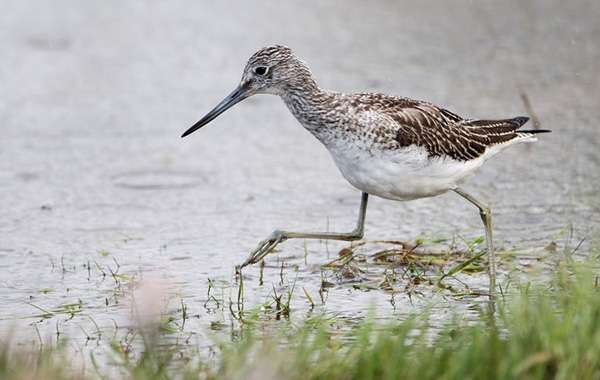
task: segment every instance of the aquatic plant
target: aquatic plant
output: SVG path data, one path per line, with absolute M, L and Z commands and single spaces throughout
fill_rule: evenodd
M 199 356 L 190 360 L 181 360 L 175 345 L 162 344 L 161 333 L 145 334 L 137 353 L 134 345 L 126 347 L 113 342 L 113 364 L 85 368 L 69 359 L 64 345 L 32 351 L 14 348 L 6 338 L 0 344 L 0 379 L 43 379 L 104 378 L 157 379 L 176 378 L 231 379 L 463 379 L 467 378 L 512 379 L 597 379 L 600 375 L 600 291 L 598 277 L 593 269 L 595 262 L 590 262 L 560 264 L 551 280 L 541 285 L 524 284 L 513 294 L 500 303 L 495 316 L 490 315 L 484 306 L 477 320 L 462 320 L 458 314 L 440 329 L 430 326 L 427 315 L 415 315 L 401 322 L 378 324 L 371 320 L 361 322 L 349 331 L 340 331 L 333 328 L 331 319 L 315 317 L 308 318 L 299 327 L 288 323 L 285 329 L 267 333 L 257 324 L 258 313 L 246 312 L 244 332 L 238 340 L 218 343 L 218 359 L 208 360 Z

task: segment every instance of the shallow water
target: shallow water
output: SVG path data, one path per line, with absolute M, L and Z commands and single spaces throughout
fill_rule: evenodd
M 274 97 L 253 97 L 183 141 L 178 136 L 236 86 L 246 60 L 257 48 L 272 43 L 287 44 L 309 63 L 323 87 L 344 91 L 376 91 L 429 100 L 468 117 L 497 118 L 528 114 L 519 93 L 526 92 L 543 128 L 554 130 L 537 144 L 515 146 L 489 162 L 466 187 L 490 203 L 494 213 L 496 246 L 521 253 L 523 262 L 544 254 L 543 247 L 556 240 L 559 252 L 585 238 L 580 252 L 595 244 L 600 222 L 599 169 L 600 73 L 600 7 L 597 2 L 519 1 L 497 3 L 463 2 L 444 9 L 436 2 L 379 2 L 376 9 L 363 2 L 323 2 L 309 6 L 301 2 L 235 3 L 172 2 L 151 6 L 143 2 L 39 2 L 6 1 L 0 22 L 3 57 L 0 69 L 0 331 L 5 333 L 16 325 L 34 336 L 34 321 L 44 336 L 56 329 L 84 345 L 86 332 L 96 329 L 88 315 L 105 331 L 130 323 L 128 293 L 142 277 L 159 284 L 174 311 L 183 297 L 193 318 L 183 331 L 202 335 L 216 321 L 228 321 L 227 309 L 206 307 L 209 278 L 220 283 L 219 300 L 238 299 L 233 268 L 245 259 L 249 250 L 276 228 L 303 230 L 349 230 L 354 226 L 360 195 L 339 174 L 325 149 L 298 125 L 282 103 Z M 483 234 L 477 210 L 451 193 L 436 198 L 400 203 L 372 198 L 367 213 L 366 238 L 413 240 L 420 236 L 471 239 Z M 301 287 L 317 300 L 323 274 L 319 265 L 333 259 L 345 243 L 288 241 L 267 262 L 261 287 L 258 267 L 245 268 L 245 308 L 251 309 L 271 298 L 273 286 L 284 291 L 295 281 L 292 315 L 300 319 L 311 310 Z M 403 316 L 437 300 L 434 315 L 441 319 L 455 309 L 468 315 L 480 299 L 461 300 L 438 293 L 412 297 L 401 292 L 393 296 L 380 289 L 356 289 L 356 282 L 325 273 L 332 286 L 320 311 L 351 320 L 366 316 L 373 307 L 383 316 Z M 39 307 L 50 310 L 66 304 L 82 305 L 72 318 L 60 308 L 52 318 L 41 318 Z M 485 290 L 487 279 L 482 273 L 462 278 L 477 289 Z

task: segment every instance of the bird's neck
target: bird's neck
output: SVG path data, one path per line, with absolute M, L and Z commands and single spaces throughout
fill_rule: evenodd
M 335 94 L 321 89 L 311 77 L 311 81 L 305 81 L 301 86 L 288 88 L 284 93 L 280 95 L 290 111 L 307 130 L 319 137 L 319 132 L 329 128 L 336 124 L 339 119 L 335 114 L 334 109 L 336 105 L 335 98 Z

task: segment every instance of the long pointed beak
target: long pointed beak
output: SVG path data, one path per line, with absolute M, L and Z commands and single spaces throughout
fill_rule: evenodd
M 181 135 L 182 138 L 194 132 L 210 122 L 216 118 L 221 114 L 236 104 L 250 96 L 247 85 L 244 83 L 242 83 L 231 93 L 207 114 L 201 119 Z

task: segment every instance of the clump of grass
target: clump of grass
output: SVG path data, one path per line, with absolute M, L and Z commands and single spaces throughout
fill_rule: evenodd
M 43 346 L 35 350 L 28 350 L 15 348 L 9 341 L 0 340 L 0 379 L 6 380 L 17 379 L 46 379 L 50 380 L 59 379 L 83 379 L 84 375 L 82 369 L 75 369 L 72 365 L 68 367 L 63 345 L 56 348 L 47 348 Z
M 347 335 L 340 335 L 322 325 L 300 328 L 283 349 L 276 341 L 259 342 L 254 338 L 248 338 L 255 343 L 242 345 L 237 351 L 227 352 L 217 373 L 224 378 L 242 379 L 247 376 L 286 379 L 453 379 L 478 378 L 574 379 L 596 379 L 600 377 L 600 291 L 597 278 L 590 269 L 579 266 L 562 267 L 549 287 L 532 289 L 525 286 L 508 304 L 500 305 L 498 314 L 494 317 L 482 312 L 477 322 L 467 324 L 456 317 L 440 330 L 429 327 L 426 318 L 413 318 L 401 323 L 382 327 L 369 322 L 363 323 Z
M 551 281 L 543 286 L 522 285 L 519 291 L 506 297 L 505 303 L 499 304 L 494 317 L 483 310 L 474 320 L 465 321 L 458 314 L 442 327 L 431 327 L 427 315 L 414 316 L 404 321 L 381 325 L 369 320 L 359 323 L 349 331 L 341 332 L 334 327 L 335 321 L 310 317 L 302 324 L 284 323 L 278 333 L 265 332 L 260 323 L 247 323 L 242 338 L 220 344 L 218 360 L 210 361 L 199 354 L 191 360 L 178 360 L 177 347 L 163 344 L 160 339 L 144 340 L 138 353 L 114 345 L 116 359 L 112 365 L 95 366 L 96 372 L 69 369 L 63 348 L 45 349 L 38 352 L 19 352 L 0 342 L 0 379 L 42 378 L 46 379 L 93 378 L 115 378 L 115 372 L 124 378 L 143 379 L 187 378 L 202 379 L 466 379 L 600 379 L 600 288 L 593 261 L 583 264 L 570 263 L 561 265 Z

